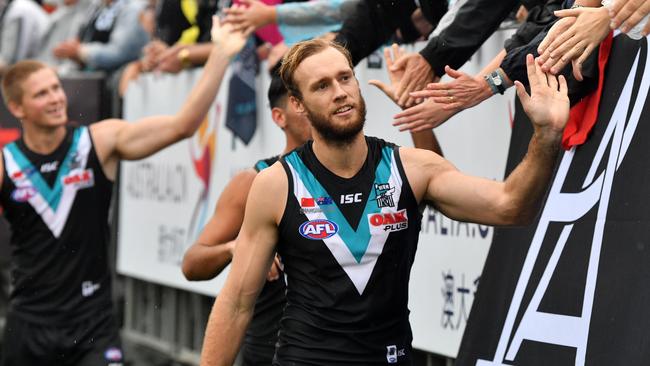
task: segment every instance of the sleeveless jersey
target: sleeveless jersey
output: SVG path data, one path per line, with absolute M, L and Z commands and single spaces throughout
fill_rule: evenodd
M 363 365 L 410 364 L 412 334 L 409 322 L 408 297 L 408 281 L 417 246 L 421 217 L 417 202 L 404 173 L 397 146 L 376 138 L 366 137 L 368 156 L 360 171 L 349 179 L 336 176 L 319 162 L 313 152 L 311 142 L 283 157 L 282 162 L 289 179 L 288 199 L 279 228 L 278 251 L 283 259 L 287 282 L 287 303 L 281 322 L 275 365 Z
M 257 299 L 253 317 L 247 329 L 244 341 L 243 354 L 244 366 L 260 365 L 270 365 L 274 356 L 280 320 L 282 315 L 285 304 L 285 285 L 284 276 L 280 276 L 278 280 L 272 281 L 266 281 L 264 286 Z M 266 159 L 260 160 L 254 165 L 254 169 L 258 172 L 274 164 L 280 158 L 276 156 Z
M 41 155 L 29 150 L 21 138 L 3 148 L 4 167 L 0 201 L 11 228 L 10 238 L 12 287 L 10 306 L 11 312 L 31 322 L 55 325 L 79 321 L 100 311 L 111 308 L 111 286 L 107 255 L 108 227 L 108 213 L 112 190 L 112 182 L 107 179 L 96 154 L 88 127 L 73 128 L 69 127 L 63 142 L 55 151 L 48 155 Z

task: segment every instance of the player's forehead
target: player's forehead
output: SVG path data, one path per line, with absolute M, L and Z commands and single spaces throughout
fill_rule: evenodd
M 331 46 L 321 51 L 304 59 L 296 69 L 296 77 L 299 83 L 307 85 L 322 79 L 333 78 L 343 73 L 350 73 L 352 70 L 346 57 L 339 51 Z

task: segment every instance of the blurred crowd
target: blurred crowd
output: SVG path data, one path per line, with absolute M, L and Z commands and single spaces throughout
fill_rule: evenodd
M 124 93 L 130 82 L 145 72 L 175 73 L 204 63 L 213 45 L 209 41 L 210 18 L 215 13 L 238 28 L 255 30 L 252 42 L 258 60 L 266 60 L 270 70 L 293 43 L 310 38 L 323 37 L 343 44 L 351 53 L 355 64 L 385 45 L 426 40 L 426 44 L 420 52 L 402 55 L 391 67 L 404 73 L 394 90 L 385 90 L 404 110 L 394 122 L 402 129 L 419 130 L 436 127 L 455 114 L 513 86 L 514 79 L 525 83 L 525 55 L 531 52 L 545 71 L 567 76 L 572 105 L 597 89 L 599 77 L 598 51 L 612 30 L 618 29 L 637 39 L 647 34 L 650 27 L 645 21 L 650 10 L 650 0 L 553 0 L 402 0 L 323 0 L 301 1 L 257 0 L 41 0 L 0 0 L 0 72 L 21 59 L 38 59 L 56 67 L 60 75 L 76 72 L 98 71 L 114 75 L 120 96 Z M 477 76 L 456 71 L 504 21 L 517 25 L 517 32 L 505 42 L 503 49 Z M 451 78 L 441 82 L 445 74 Z

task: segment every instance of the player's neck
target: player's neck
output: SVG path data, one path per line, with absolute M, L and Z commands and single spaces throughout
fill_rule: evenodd
M 350 178 L 357 174 L 363 165 L 367 157 L 368 149 L 365 137 L 361 131 L 350 143 L 344 144 L 329 143 L 321 138 L 314 136 L 313 151 L 320 163 L 333 173 L 344 178 Z
M 286 133 L 285 134 L 285 138 L 286 136 L 285 143 L 285 147 L 282 153 L 282 155 L 283 155 L 295 149 L 300 146 L 305 145 L 303 144 L 307 141 L 299 141 L 299 139 L 295 138 L 290 135 Z
M 27 147 L 34 152 L 43 155 L 47 155 L 53 152 L 61 143 L 65 137 L 66 133 L 66 129 L 65 126 L 60 126 L 52 128 L 45 128 L 36 126 L 29 124 L 23 124 L 23 139 Z

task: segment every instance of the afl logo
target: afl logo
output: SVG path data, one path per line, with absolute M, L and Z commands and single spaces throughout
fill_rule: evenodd
M 320 240 L 332 237 L 334 235 L 338 232 L 338 225 L 331 221 L 322 219 L 305 222 L 301 225 L 299 229 L 300 234 L 304 237 L 308 239 L 315 240 Z
M 30 186 L 26 186 L 28 187 L 20 187 L 15 189 L 11 194 L 11 198 L 16 202 L 26 202 L 31 198 L 37 194 L 36 189 Z

